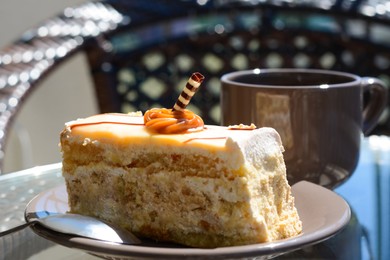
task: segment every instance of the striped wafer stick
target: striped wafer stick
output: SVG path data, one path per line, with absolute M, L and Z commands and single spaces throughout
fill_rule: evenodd
M 204 79 L 204 77 L 201 73 L 197 72 L 196 72 L 191 75 L 185 87 L 178 98 L 178 99 L 172 109 L 172 111 L 180 111 L 185 109 L 188 104 L 189 104 L 190 100 L 198 89 Z

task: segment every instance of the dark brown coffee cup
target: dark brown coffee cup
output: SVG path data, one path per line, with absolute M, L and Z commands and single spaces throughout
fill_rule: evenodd
M 279 132 L 285 149 L 284 157 L 287 169 L 287 177 L 291 185 L 301 180 L 306 180 L 330 188 L 338 186 L 350 177 L 356 167 L 359 157 L 360 141 L 363 133 L 367 134 L 376 124 L 386 105 L 387 97 L 387 91 L 383 82 L 375 78 L 360 77 L 352 74 L 325 70 L 303 69 L 256 69 L 252 70 L 233 72 L 222 76 L 221 104 L 223 125 L 248 124 L 254 123 L 258 127 L 273 127 Z M 369 100 L 363 109 L 363 92 L 369 92 Z

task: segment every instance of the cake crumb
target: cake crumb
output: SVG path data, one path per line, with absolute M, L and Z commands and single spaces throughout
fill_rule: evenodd
M 87 144 L 91 143 L 91 139 L 89 138 L 85 138 L 82 144 L 84 146 L 89 145 Z
M 250 125 L 241 124 L 237 125 L 230 125 L 229 124 L 228 129 L 233 130 L 253 130 L 257 128 L 255 124 L 251 123 Z
M 134 112 L 130 112 L 126 114 L 133 117 L 142 117 L 143 115 L 142 111 L 138 111 Z

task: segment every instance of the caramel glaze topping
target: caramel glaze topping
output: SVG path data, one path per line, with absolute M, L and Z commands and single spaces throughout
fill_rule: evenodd
M 153 109 L 146 111 L 144 115 L 144 121 L 146 128 L 152 131 L 163 134 L 173 134 L 182 133 L 187 131 L 191 131 L 202 130 L 204 127 L 204 123 L 201 117 L 195 114 L 191 111 L 186 109 L 177 111 L 179 110 L 172 111 L 172 109 L 160 108 L 153 108 Z
M 137 116 L 131 116 L 127 114 L 115 113 L 110 113 L 108 114 L 100 114 L 81 120 L 76 121 L 72 121 L 69 125 L 70 129 L 72 129 L 75 127 L 92 125 L 105 124 L 112 124 L 131 125 L 144 125 L 141 123 L 136 123 L 131 120 L 132 117 L 139 117 Z M 106 115 L 111 115 L 110 119 L 101 119 L 99 118 Z

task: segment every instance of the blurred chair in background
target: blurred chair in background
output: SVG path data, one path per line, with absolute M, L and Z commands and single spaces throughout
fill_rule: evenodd
M 192 100 L 189 108 L 201 115 L 207 124 L 219 124 L 220 109 L 219 105 L 220 75 L 236 70 L 285 67 L 329 69 L 350 72 L 363 76 L 375 76 L 390 84 L 390 8 L 386 1 L 329 0 L 325 1 L 279 0 L 223 0 L 173 1 L 165 0 L 131 1 L 109 0 L 86 3 L 80 6 L 68 8 L 58 15 L 23 34 L 21 38 L 0 51 L 0 169 L 2 164 L 9 127 L 27 95 L 53 70 L 77 52 L 83 51 L 87 55 L 94 82 L 100 112 L 127 112 L 137 110 L 144 111 L 154 106 L 171 107 L 174 103 L 188 78 L 193 72 L 198 71 L 207 76 L 202 88 Z M 390 130 L 389 108 L 387 108 L 373 134 L 388 134 Z

